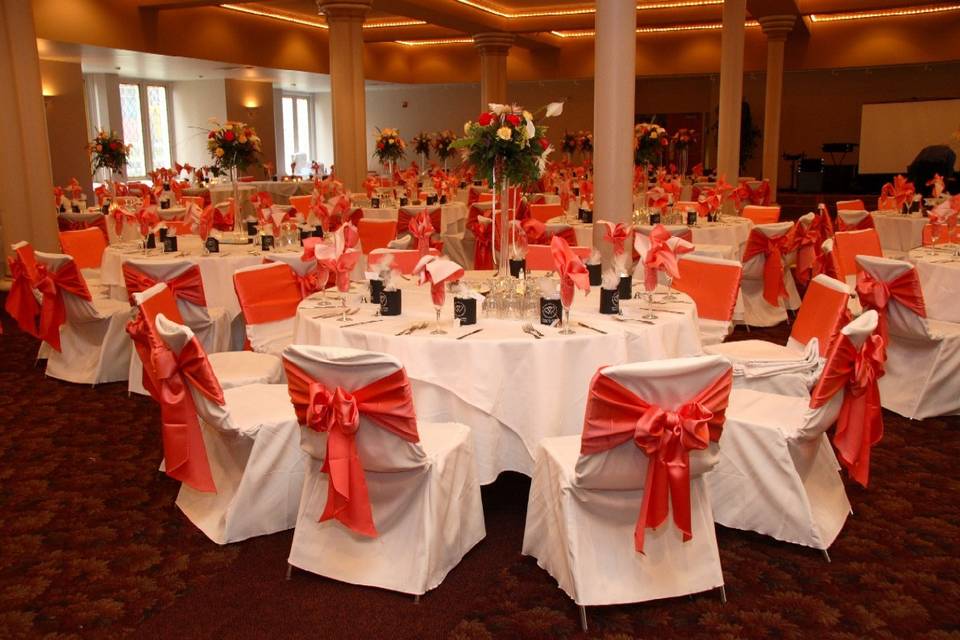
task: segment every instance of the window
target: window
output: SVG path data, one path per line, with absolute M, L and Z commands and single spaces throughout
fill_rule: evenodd
M 310 96 L 298 95 L 283 95 L 281 99 L 284 154 L 285 166 L 277 173 L 284 173 L 305 176 L 310 174 L 310 161 L 315 156 L 311 145 L 314 138 L 313 129 L 312 100 Z M 297 164 L 295 170 L 291 172 L 291 164 L 295 160 Z
M 121 83 L 119 87 L 123 135 L 125 143 L 132 145 L 128 160 L 127 177 L 143 177 L 150 171 L 161 168 L 170 168 L 174 162 L 171 147 L 171 125 L 169 115 L 169 93 L 166 87 L 162 85 L 141 83 Z

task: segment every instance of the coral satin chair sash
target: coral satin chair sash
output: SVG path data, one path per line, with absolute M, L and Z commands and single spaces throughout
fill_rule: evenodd
M 335 283 L 330 279 L 330 270 L 318 263 L 315 267 L 309 270 L 303 277 L 294 271 L 293 274 L 300 288 L 302 298 L 305 298 L 314 293 L 322 291 Z
M 135 214 L 121 207 L 117 207 L 109 214 L 113 219 L 115 232 L 118 237 L 122 235 L 124 225 L 129 222 L 136 222 L 137 219 Z
M 194 305 L 206 307 L 207 305 L 199 266 L 193 265 L 179 275 L 164 281 L 174 296 Z M 144 291 L 160 282 L 129 263 L 123 263 L 122 270 L 126 287 L 133 305 L 132 294 Z
M 794 245 L 797 251 L 796 264 L 796 272 L 798 283 L 805 286 L 816 273 L 814 273 L 818 257 L 821 252 L 822 224 L 821 216 L 816 216 L 810 225 L 805 228 L 798 224 L 795 229 Z
M 421 212 L 412 212 L 405 208 L 400 208 L 398 212 L 397 227 L 397 237 L 412 232 L 411 223 L 423 213 L 426 213 L 433 228 L 434 232 L 440 233 L 438 230 L 442 228 L 441 220 L 442 216 L 442 210 L 438 207 L 423 209 Z
M 611 449 L 630 440 L 649 457 L 641 507 L 635 530 L 635 549 L 643 553 L 645 529 L 658 527 L 672 510 L 674 523 L 682 532 L 684 542 L 692 538 L 689 457 L 690 451 L 706 449 L 711 441 L 719 441 L 732 384 L 732 370 L 728 369 L 725 373 L 709 384 L 695 397 L 675 411 L 669 411 L 645 401 L 617 382 L 598 371 L 592 381 L 584 420 L 581 455 L 590 455 Z
M 20 329 L 35 337 L 40 337 L 37 325 L 37 318 L 40 313 L 40 306 L 33 294 L 32 290 L 37 277 L 36 264 L 31 247 L 27 246 L 17 250 L 16 255 L 7 258 L 12 280 L 12 284 L 6 301 L 5 308 L 9 315 L 15 319 Z
M 335 519 L 353 531 L 371 537 L 378 535 L 374 524 L 363 467 L 356 444 L 360 414 L 378 426 L 411 443 L 419 442 L 411 389 L 404 368 L 358 389 L 348 390 L 341 387 L 329 388 L 295 365 L 284 360 L 289 392 L 300 424 L 315 431 L 327 434 L 327 447 L 322 469 L 329 477 L 327 501 L 319 522 Z
M 876 227 L 873 216 L 868 214 L 855 224 L 847 224 L 842 216 L 837 216 L 837 229 L 840 231 L 854 231 L 868 229 L 875 229 Z
M 763 297 L 771 306 L 779 306 L 779 298 L 784 298 L 788 296 L 783 279 L 783 253 L 787 252 L 792 241 L 790 232 L 778 237 L 770 238 L 758 230 L 754 229 L 750 233 L 742 260 L 743 264 L 752 258 L 762 254 L 765 258 L 763 277 L 764 282 L 763 291 Z
M 833 440 L 841 461 L 853 479 L 866 488 L 868 482 L 871 447 L 879 441 L 884 433 L 878 379 L 884 375 L 885 339 L 874 332 L 858 350 L 846 335 L 841 334 L 833 343 L 826 367 L 811 396 L 810 407 L 815 409 L 824 405 L 841 389 L 845 389 L 843 403 L 838 417 Z
M 70 259 L 56 271 L 51 271 L 43 264 L 37 264 L 37 279 L 34 286 L 42 295 L 39 326 L 39 337 L 48 343 L 59 352 L 61 348 L 59 327 L 66 322 L 66 313 L 63 296 L 64 290 L 88 301 L 92 301 L 92 297 L 82 276 L 74 261 Z
M 217 493 L 207 457 L 196 407 L 190 389 L 191 385 L 208 399 L 221 406 L 225 403 L 221 387 L 198 340 L 194 336 L 184 347 L 179 356 L 158 341 L 153 341 L 150 357 L 143 365 L 152 369 L 151 373 L 157 384 L 156 390 L 161 407 L 162 435 L 166 474 L 201 492 Z
M 856 290 L 861 304 L 864 310 L 875 309 L 879 315 L 877 332 L 885 344 L 889 341 L 887 314 L 888 306 L 891 299 L 905 306 L 921 317 L 926 317 L 924 300 L 920 282 L 915 269 L 910 269 L 893 280 L 887 281 L 876 278 L 866 271 L 860 271 L 857 275 Z

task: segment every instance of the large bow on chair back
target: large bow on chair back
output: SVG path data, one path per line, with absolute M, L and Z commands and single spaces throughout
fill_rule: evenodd
M 875 331 L 858 350 L 846 335 L 842 334 L 834 341 L 823 372 L 811 396 L 810 407 L 815 409 L 824 405 L 841 389 L 845 391 L 842 405 L 837 421 L 833 442 L 841 461 L 853 479 L 866 488 L 868 482 L 871 447 L 879 441 L 883 434 L 883 424 L 878 379 L 884 375 L 885 339 Z
M 196 407 L 190 390 L 191 386 L 207 398 L 222 407 L 225 402 L 221 387 L 198 340 L 193 336 L 178 355 L 158 340 L 150 340 L 151 350 L 149 361 L 144 361 L 144 367 L 150 367 L 161 409 L 162 433 L 165 471 L 167 475 L 184 483 L 200 492 L 217 493 L 207 457 Z
M 856 290 L 861 304 L 864 310 L 876 310 L 879 315 L 877 333 L 886 345 L 889 340 L 889 333 L 887 316 L 889 303 L 892 298 L 921 317 L 926 317 L 923 294 L 916 270 L 912 268 L 888 282 L 875 277 L 865 270 L 861 270 L 857 275 Z
M 814 216 L 809 225 L 805 226 L 798 222 L 794 230 L 794 240 L 793 245 L 797 251 L 795 276 L 798 284 L 805 287 L 813 277 L 820 273 L 816 271 L 818 263 L 817 259 L 821 252 L 822 236 L 822 216 Z
M 60 328 L 66 321 L 66 313 L 63 295 L 64 291 L 68 292 L 88 301 L 93 301 L 84 279 L 73 260 L 69 260 L 55 271 L 51 271 L 43 264 L 36 264 L 37 277 L 34 286 L 42 295 L 38 336 L 59 352 L 61 348 L 60 337 Z
M 625 250 L 625 243 L 629 233 L 628 227 L 621 223 L 615 223 L 604 221 L 604 231 L 603 240 L 612 245 L 614 254 L 618 256 L 623 254 Z
M 587 293 L 590 291 L 589 274 L 580 257 L 573 252 L 566 241 L 558 236 L 554 236 L 551 241 L 550 248 L 555 267 L 560 279 L 560 294 L 563 307 L 569 309 L 573 301 L 576 287 Z
M 630 440 L 649 457 L 642 503 L 635 530 L 635 549 L 643 553 L 645 529 L 658 527 L 672 510 L 674 523 L 682 533 L 684 541 L 692 539 L 689 455 L 691 451 L 706 449 L 711 441 L 719 441 L 732 382 L 732 369 L 727 369 L 722 375 L 709 384 L 688 402 L 674 410 L 668 410 L 647 402 L 619 383 L 598 371 L 592 381 L 585 414 L 582 438 L 581 455 L 590 455 L 611 449 Z
M 192 265 L 180 274 L 174 277 L 164 281 L 175 297 L 197 306 L 207 306 L 201 273 L 198 265 Z M 123 276 L 130 300 L 130 305 L 134 304 L 133 294 L 144 291 L 157 284 L 159 281 L 138 268 L 128 263 L 123 263 L 122 268 Z
M 353 531 L 371 537 L 378 536 L 373 519 L 362 461 L 359 457 L 356 438 L 361 415 L 378 426 L 411 443 L 419 442 L 411 389 L 404 368 L 358 389 L 348 390 L 341 387 L 329 387 L 311 377 L 307 372 L 285 359 L 284 364 L 287 376 L 289 393 L 300 424 L 315 431 L 327 434 L 327 446 L 321 471 L 329 475 L 327 501 L 319 522 L 335 519 Z
M 25 244 L 16 250 L 15 255 L 7 258 L 8 264 L 12 279 L 11 287 L 5 304 L 5 308 L 9 315 L 15 319 L 20 329 L 33 336 L 40 337 L 37 324 L 37 319 L 40 313 L 40 306 L 33 293 L 37 278 L 37 266 L 32 247 Z
M 649 235 L 636 234 L 634 242 L 635 248 L 642 258 L 644 269 L 644 286 L 647 291 L 654 291 L 657 285 L 658 271 L 663 271 L 673 279 L 680 278 L 677 255 L 690 252 L 695 248 L 690 242 L 674 236 L 661 224 L 654 226 Z
M 479 217 L 475 217 L 468 221 L 465 228 L 474 235 L 475 240 L 474 259 L 474 269 L 481 270 L 493 269 L 493 241 L 487 226 L 480 221 Z
M 361 255 L 357 249 L 351 247 L 352 236 L 347 231 L 354 228 L 350 225 L 346 225 L 333 236 L 333 242 L 318 242 L 314 247 L 314 254 L 317 260 L 318 268 L 326 270 L 329 274 L 333 274 L 338 290 L 348 291 L 350 283 L 350 273 L 356 265 Z
M 762 254 L 765 259 L 763 275 L 763 299 L 772 306 L 779 306 L 779 299 L 789 297 L 784 282 L 784 272 L 783 255 L 788 252 L 793 241 L 792 232 L 771 238 L 758 229 L 752 229 L 741 261 L 745 264 L 749 260 Z

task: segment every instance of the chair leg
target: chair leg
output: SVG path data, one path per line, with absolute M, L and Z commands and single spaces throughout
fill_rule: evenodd
M 292 565 L 288 563 L 286 573 L 286 577 L 284 578 L 288 581 L 291 580 L 293 566 Z
M 420 601 L 420 596 L 418 593 L 414 598 L 414 605 L 419 605 Z
M 727 602 L 727 598 L 724 584 L 719 587 L 720 591 L 720 595 L 722 604 L 726 604 Z
M 831 560 L 828 552 L 827 549 L 821 549 L 822 553 L 826 561 L 830 564 Z
M 581 627 L 582 631 L 586 633 L 588 630 L 587 617 L 586 610 L 585 606 L 579 606 L 579 614 Z

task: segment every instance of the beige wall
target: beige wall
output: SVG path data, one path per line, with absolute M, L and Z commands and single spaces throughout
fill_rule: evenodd
M 207 132 L 210 126 L 209 118 L 227 120 L 225 81 L 221 79 L 178 81 L 171 84 L 172 96 L 175 152 L 176 162 L 197 167 L 211 163 L 207 148 Z
M 273 89 L 270 82 L 251 81 L 227 79 L 225 83 L 226 115 L 229 120 L 243 122 L 253 126 L 261 138 L 262 154 L 262 162 L 276 163 L 276 150 Z M 263 180 L 265 174 L 260 167 L 251 167 L 247 173 Z M 251 116 L 248 110 L 250 106 L 256 107 Z
M 92 181 L 89 157 L 86 151 L 87 139 L 87 121 L 84 91 L 84 81 L 80 64 L 75 63 L 40 60 L 40 69 L 44 93 L 49 96 L 46 101 L 46 117 L 54 185 L 67 185 L 71 178 L 76 178 L 92 200 Z

